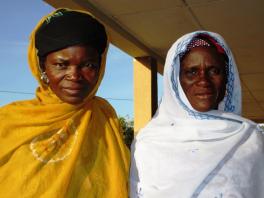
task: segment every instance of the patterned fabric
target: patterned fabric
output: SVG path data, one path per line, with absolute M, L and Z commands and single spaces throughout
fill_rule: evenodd
M 29 64 L 34 77 L 40 82 L 36 92 L 36 98 L 31 100 L 15 102 L 0 108 L 0 193 L 1 197 L 9 198 L 14 197 L 46 197 L 50 198 L 65 197 L 89 197 L 87 198 L 103 197 L 107 198 L 111 197 L 126 198 L 128 195 L 128 183 L 129 155 L 128 150 L 123 141 L 117 116 L 114 110 L 108 102 L 101 98 L 95 96 L 97 90 L 103 77 L 105 66 L 106 51 L 102 55 L 102 59 L 97 84 L 82 104 L 73 105 L 62 102 L 52 91 L 46 84 L 41 81 L 41 77 L 35 43 L 35 34 L 41 24 L 56 12 L 55 11 L 42 19 L 32 33 L 28 52 Z M 86 14 L 90 14 L 82 11 L 75 11 Z
M 196 47 L 210 47 L 211 45 L 206 41 L 200 38 L 194 38 L 187 46 L 186 50 L 184 52 L 180 54 L 180 59 L 182 59 L 184 55 L 190 51 L 192 49 Z
M 170 49 L 167 55 L 164 70 L 164 91 L 160 105 L 154 117 L 144 128 L 140 130 L 132 145 L 132 153 L 130 175 L 130 197 L 158 198 L 162 197 L 171 198 L 196 198 L 247 197 L 262 198 L 264 193 L 264 172 L 260 171 L 264 163 L 264 138 L 263 133 L 260 133 L 257 124 L 240 116 L 241 108 L 241 93 L 239 76 L 233 56 L 229 48 L 221 36 L 215 33 L 204 31 L 197 31 L 185 35 L 176 41 Z M 207 112 L 199 112 L 192 108 L 182 88 L 179 80 L 180 64 L 180 56 L 187 51 L 189 46 L 194 46 L 192 42 L 195 38 L 202 35 L 205 36 L 215 42 L 214 44 L 220 51 L 223 49 L 228 58 L 226 65 L 228 75 L 225 98 L 219 103 L 218 110 L 211 110 Z M 206 45 L 205 43 L 198 41 L 199 45 Z
M 197 38 L 193 39 L 189 44 L 188 43 L 187 50 L 189 50 L 196 47 L 201 47 L 199 46 L 203 47 L 205 46 L 206 47 L 210 47 L 210 44 L 204 40 L 199 38 Z

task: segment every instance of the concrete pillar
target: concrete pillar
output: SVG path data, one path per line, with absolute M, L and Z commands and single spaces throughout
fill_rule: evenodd
M 157 108 L 157 63 L 155 59 L 151 57 L 138 57 L 134 59 L 134 127 L 135 135 L 138 131 L 138 130 L 146 125 L 154 114 Z

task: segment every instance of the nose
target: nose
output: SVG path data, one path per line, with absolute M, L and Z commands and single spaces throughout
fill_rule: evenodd
M 80 69 L 77 67 L 79 66 L 69 66 L 67 70 L 66 77 L 67 80 L 78 81 L 82 79 L 82 74 L 81 76 Z
M 206 71 L 203 70 L 199 72 L 199 74 L 198 85 L 201 86 L 206 87 L 210 85 L 210 83 L 209 76 L 208 76 Z

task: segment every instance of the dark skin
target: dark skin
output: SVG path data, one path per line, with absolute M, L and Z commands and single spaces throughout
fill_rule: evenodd
M 45 58 L 42 64 L 43 69 L 46 73 L 49 80 L 49 85 L 53 92 L 63 101 L 70 104 L 78 104 L 82 102 L 89 94 L 95 86 L 98 79 L 99 74 L 100 62 L 100 56 L 97 51 L 93 48 L 88 46 L 80 45 L 75 45 L 48 54 Z
M 218 105 L 224 97 L 225 93 L 227 79 L 227 75 L 225 69 L 225 64 L 224 57 L 215 50 L 217 49 L 206 47 L 197 47 L 192 49 L 185 56 L 181 62 L 180 75 L 180 82 L 184 92 L 187 98 L 194 109 L 201 112 L 206 112 L 210 110 L 217 109 Z

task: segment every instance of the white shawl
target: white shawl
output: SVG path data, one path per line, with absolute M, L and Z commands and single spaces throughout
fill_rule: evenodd
M 264 198 L 264 172 L 262 169 L 264 166 L 264 138 L 261 129 L 253 122 L 239 116 L 241 112 L 241 92 L 239 76 L 233 56 L 229 48 L 222 37 L 215 33 L 202 31 L 198 31 L 183 36 L 174 43 L 170 49 L 167 55 L 164 71 L 164 94 L 160 105 L 156 114 L 146 127 L 140 130 L 132 146 L 132 153 L 130 183 L 130 197 L 159 198 L 192 198 L 196 197 L 215 198 L 235 197 L 254 198 Z M 219 105 L 218 110 L 213 110 L 203 113 L 194 110 L 188 101 L 179 82 L 179 75 L 180 65 L 179 54 L 185 51 L 187 45 L 193 37 L 200 33 L 207 34 L 212 37 L 222 46 L 229 58 L 228 69 L 228 81 L 226 89 L 226 96 Z

